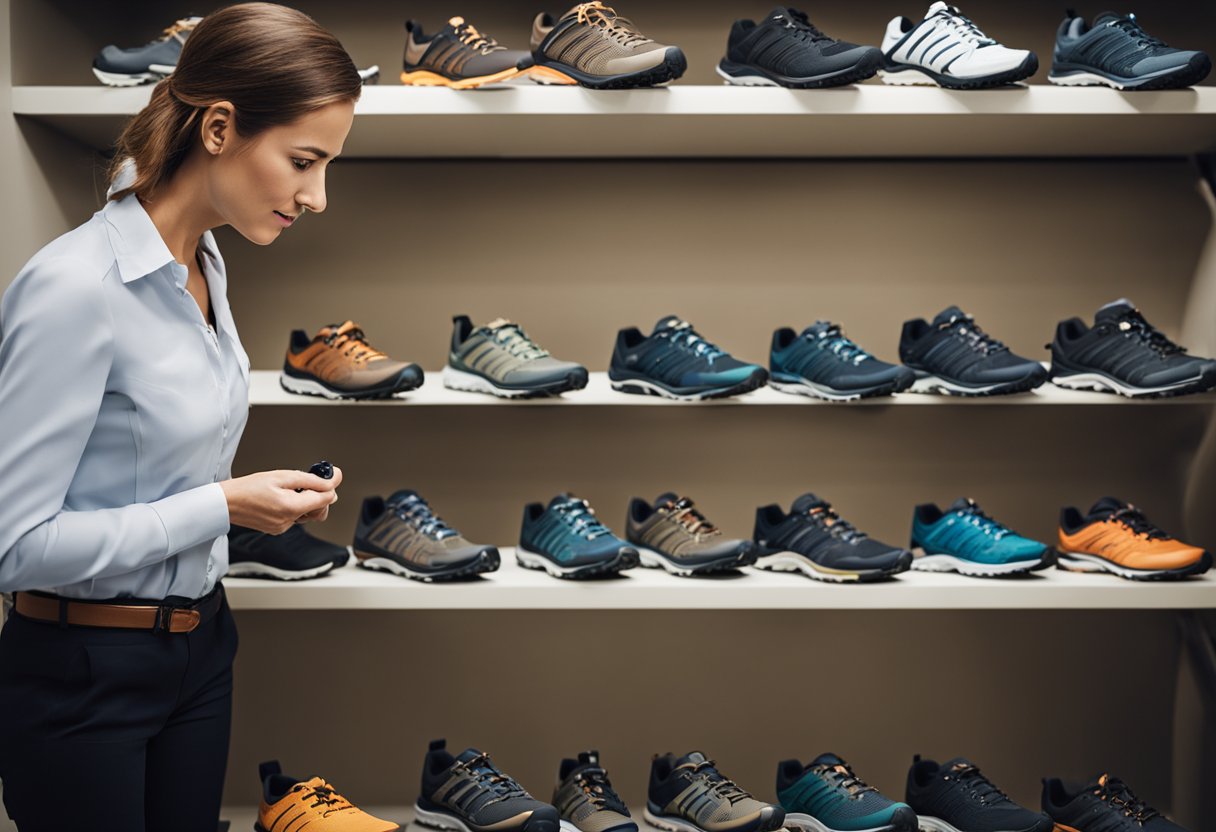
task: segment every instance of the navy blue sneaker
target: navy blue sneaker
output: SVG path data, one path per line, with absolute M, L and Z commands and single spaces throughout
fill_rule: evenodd
M 740 361 L 701 337 L 689 323 L 675 316 L 661 318 L 649 338 L 635 328 L 620 329 L 610 364 L 609 376 L 613 389 L 628 393 L 657 395 L 672 399 L 693 401 L 737 395 L 755 390 L 766 383 L 768 374 L 762 367 Z
M 971 317 L 954 305 L 940 312 L 931 323 L 921 319 L 910 320 L 904 323 L 899 349 L 901 361 L 917 374 L 910 391 L 962 396 L 981 396 L 1025 392 L 1041 386 L 1048 378 L 1047 370 L 1038 362 L 1015 355 L 1001 342 L 986 334 Z
M 183 45 L 203 18 L 194 16 L 180 19 L 165 29 L 161 37 L 139 47 L 123 48 L 113 45 L 106 45 L 94 58 L 93 71 L 98 80 L 109 86 L 132 86 L 155 82 L 171 74 L 175 70 Z
M 1129 300 L 1119 299 L 1098 309 L 1092 329 L 1077 317 L 1062 321 L 1058 326 L 1051 347 L 1052 355 L 1051 378 L 1056 385 L 1074 389 L 1090 389 L 1133 397 L 1163 397 L 1203 392 L 1216 388 L 1216 361 L 1187 355 L 1186 350 L 1173 342 L 1149 323 Z
M 1042 808 L 1056 824 L 1056 829 L 1074 832 L 1186 832 L 1181 826 L 1172 822 L 1132 793 L 1129 787 L 1120 779 L 1104 774 L 1087 784 L 1070 783 L 1054 778 L 1043 779 Z
M 421 791 L 414 808 L 414 820 L 418 825 L 447 832 L 560 832 L 560 818 L 556 808 L 532 797 L 519 783 L 496 767 L 485 752 L 470 747 L 454 757 L 447 749 L 445 740 L 439 739 L 430 743 L 424 762 L 421 779 Z
M 833 87 L 859 82 L 874 76 L 884 61 L 881 50 L 837 40 L 825 34 L 812 24 L 805 13 L 793 8 L 780 6 L 758 23 L 751 20 L 737 20 L 730 31 L 726 56 L 718 63 L 717 72 L 728 84 L 750 86 L 782 86 L 802 89 Z
M 919 828 L 924 832 L 1052 832 L 1054 825 L 1049 817 L 1017 805 L 981 773 L 974 764 L 963 758 L 956 758 L 940 765 L 935 761 L 923 759 L 917 754 L 908 775 L 906 802 L 918 815 Z
M 801 832 L 917 832 L 917 815 L 908 805 L 886 798 L 873 787 L 860 780 L 844 760 L 833 754 L 823 754 L 804 766 L 798 759 L 787 760 L 778 764 L 776 788 L 780 804 L 786 811 L 785 828 Z
M 636 549 L 614 535 L 598 519 L 587 501 L 569 494 L 553 497 L 547 508 L 541 502 L 525 505 L 519 547 L 516 551 L 517 562 L 524 568 L 541 569 L 558 578 L 579 579 L 615 574 L 638 565 L 639 555 Z
M 789 327 L 774 331 L 770 356 L 770 386 L 783 392 L 805 395 L 831 401 L 846 401 L 901 392 L 912 386 L 916 376 L 911 370 L 876 359 L 844 335 L 840 325 L 820 320 L 799 334 Z
M 756 567 L 770 571 L 799 572 L 814 579 L 831 582 L 865 582 L 881 580 L 910 569 L 913 557 L 910 551 L 873 540 L 836 514 L 829 503 L 808 492 L 795 500 L 788 516 L 777 504 L 757 508 L 754 536 L 757 547 Z
M 1053 552 L 1046 544 L 1022 537 L 985 514 L 975 501 L 967 498 L 960 498 L 943 511 L 933 503 L 918 505 L 914 511 L 911 538 L 912 548 L 924 552 L 914 560 L 912 568 L 919 571 L 953 572 L 976 577 L 993 577 L 1013 575 L 1046 569 L 1054 562 Z
M 1066 86 L 1103 85 L 1122 90 L 1182 89 L 1199 83 L 1211 72 L 1211 57 L 1200 51 L 1175 49 L 1145 32 L 1134 14 L 1123 16 L 1110 11 L 1100 14 L 1091 25 L 1071 10 L 1058 28 L 1052 66 L 1048 79 L 1051 83 Z

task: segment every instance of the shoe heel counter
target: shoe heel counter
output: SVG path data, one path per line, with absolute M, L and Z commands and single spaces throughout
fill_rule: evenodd
M 928 325 L 923 319 L 913 319 L 903 322 L 898 348 L 898 354 L 902 363 L 909 364 L 913 357 L 914 345 Z
M 765 556 L 778 551 L 769 545 L 769 539 L 771 528 L 768 517 L 775 512 L 781 512 L 780 506 L 772 504 L 756 508 L 753 532 L 753 540 L 757 557 Z
M 465 315 L 458 315 L 453 317 L 453 330 L 450 345 L 450 352 L 452 357 L 458 355 L 460 349 L 464 342 L 467 340 L 473 329 L 471 319 Z

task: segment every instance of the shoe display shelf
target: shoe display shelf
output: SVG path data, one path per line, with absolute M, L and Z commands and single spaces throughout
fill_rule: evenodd
M 749 535 L 754 508 L 814 489 L 875 538 L 905 543 L 913 504 L 970 494 L 1019 531 L 1051 542 L 1059 507 L 1119 494 L 1184 539 L 1216 547 L 1216 404 L 1211 396 L 1141 401 L 1047 387 L 1028 395 L 971 400 L 906 395 L 840 407 L 764 390 L 738 400 L 691 405 L 611 392 L 604 373 L 615 330 L 677 312 L 740 357 L 762 362 L 772 330 L 831 315 L 878 357 L 893 360 L 900 323 L 957 302 L 1020 354 L 1039 358 L 1056 322 L 1126 294 L 1169 335 L 1199 354 L 1216 354 L 1216 87 L 1137 94 L 1042 84 L 977 93 L 862 85 L 830 92 L 724 88 L 712 74 L 731 20 L 769 10 L 720 0 L 680 0 L 628 9 L 647 28 L 687 47 L 689 75 L 668 89 L 605 93 L 525 86 L 467 93 L 395 86 L 404 15 L 435 21 L 459 12 L 508 44 L 526 40 L 534 3 L 471 0 L 462 5 L 303 1 L 296 4 L 333 29 L 360 64 L 380 63 L 384 84 L 366 89 L 342 157 L 326 176 L 330 205 L 264 249 L 220 230 L 235 318 L 252 363 L 251 415 L 235 473 L 335 461 L 346 473 L 340 501 L 315 534 L 348 544 L 362 496 L 413 486 L 470 539 L 504 544 L 502 570 L 472 584 L 424 585 L 348 567 L 312 583 L 226 582 L 242 636 L 226 802 L 238 828 L 249 828 L 256 762 L 278 756 L 287 770 L 321 774 L 363 806 L 411 804 L 427 739 L 482 747 L 538 796 L 547 797 L 558 757 L 598 746 L 624 798 L 640 803 L 650 753 L 702 747 L 759 796 L 770 799 L 775 760 L 835 750 L 898 795 L 912 753 L 971 756 L 1021 803 L 1036 806 L 1040 776 L 1114 770 L 1193 832 L 1211 832 L 1216 811 L 1216 578 L 1151 584 L 1053 570 L 1009 582 L 912 572 L 884 585 L 840 586 L 751 570 L 739 577 L 692 581 L 640 569 L 617 581 L 569 583 L 515 567 L 510 549 L 524 503 L 571 488 L 619 532 L 628 497 L 682 489 L 731 535 Z M 151 92 L 95 86 L 87 65 L 98 46 L 162 29 L 158 5 L 0 0 L 0 105 L 8 216 L 0 226 L 0 289 L 41 244 L 82 222 L 105 198 L 100 170 L 119 128 Z M 594 371 L 588 389 L 556 401 L 507 402 L 443 389 L 439 371 L 455 314 L 517 318 L 543 346 Z M 376 347 L 434 370 L 421 390 L 394 402 L 338 403 L 283 393 L 276 380 L 289 330 L 355 317 Z M 1008 4 L 977 0 L 986 27 L 1047 57 L 1061 8 L 1047 0 Z M 1154 5 L 1154 34 L 1216 52 L 1216 8 L 1173 1 Z M 905 2 L 824 6 L 839 37 L 874 42 L 891 14 L 920 14 Z

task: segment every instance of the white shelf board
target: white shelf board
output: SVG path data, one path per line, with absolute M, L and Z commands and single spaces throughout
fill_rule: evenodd
M 557 397 L 510 400 L 489 395 L 450 390 L 442 385 L 441 370 L 427 372 L 423 388 L 390 399 L 366 401 L 333 400 L 290 393 L 280 387 L 278 370 L 251 372 L 250 403 L 255 406 L 405 407 L 416 406 L 535 406 L 558 407 L 593 406 L 673 406 L 694 407 L 803 406 L 844 407 L 1037 405 L 1041 406 L 1096 405 L 1155 407 L 1185 405 L 1216 406 L 1216 393 L 1151 400 L 1133 399 L 1095 392 L 1067 390 L 1048 383 L 1037 390 L 1022 394 L 968 398 L 908 393 L 844 403 L 835 403 L 780 392 L 768 386 L 742 396 L 698 402 L 681 402 L 658 397 L 622 393 L 613 390 L 605 372 L 591 372 L 587 388 Z
M 527 158 L 683 157 L 1011 157 L 1176 156 L 1216 150 L 1216 86 L 1176 91 L 1125 93 L 1103 88 L 1064 88 L 1043 84 L 978 91 L 893 87 L 872 83 L 832 90 L 795 91 L 778 88 L 678 85 L 662 89 L 607 91 L 538 86 L 527 82 L 496 89 L 465 91 L 385 85 L 367 87 L 356 109 L 356 124 L 345 146 L 346 157 L 415 158 L 452 157 Z M 19 86 L 12 89 L 14 114 L 43 121 L 101 150 L 110 148 L 124 119 L 138 112 L 150 98 L 150 88 Z
M 731 577 L 677 578 L 659 570 L 636 568 L 618 578 L 589 581 L 568 581 L 516 566 L 512 549 L 503 546 L 501 570 L 471 582 L 427 584 L 359 568 L 351 564 L 313 581 L 285 582 L 233 577 L 224 580 L 232 607 L 239 610 L 321 610 L 451 609 L 456 610 L 626 609 L 630 610 L 709 609 L 1170 609 L 1216 608 L 1216 578 L 1211 574 L 1181 582 L 1134 582 L 1103 574 L 1090 575 L 1051 569 L 1028 577 L 1004 580 L 971 578 L 950 574 L 908 572 L 888 582 L 854 585 L 827 584 L 792 573 L 770 573 L 751 568 Z

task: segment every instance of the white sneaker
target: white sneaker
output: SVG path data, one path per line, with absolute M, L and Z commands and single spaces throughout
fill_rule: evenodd
M 1033 52 L 1005 47 L 987 36 L 955 7 L 943 2 L 934 2 L 921 22 L 916 23 L 904 17 L 894 18 L 888 25 L 883 41 L 884 68 L 878 72 L 884 83 L 896 85 L 936 85 L 952 89 L 973 89 L 1009 84 L 1029 78 L 1038 70 L 1038 59 Z

